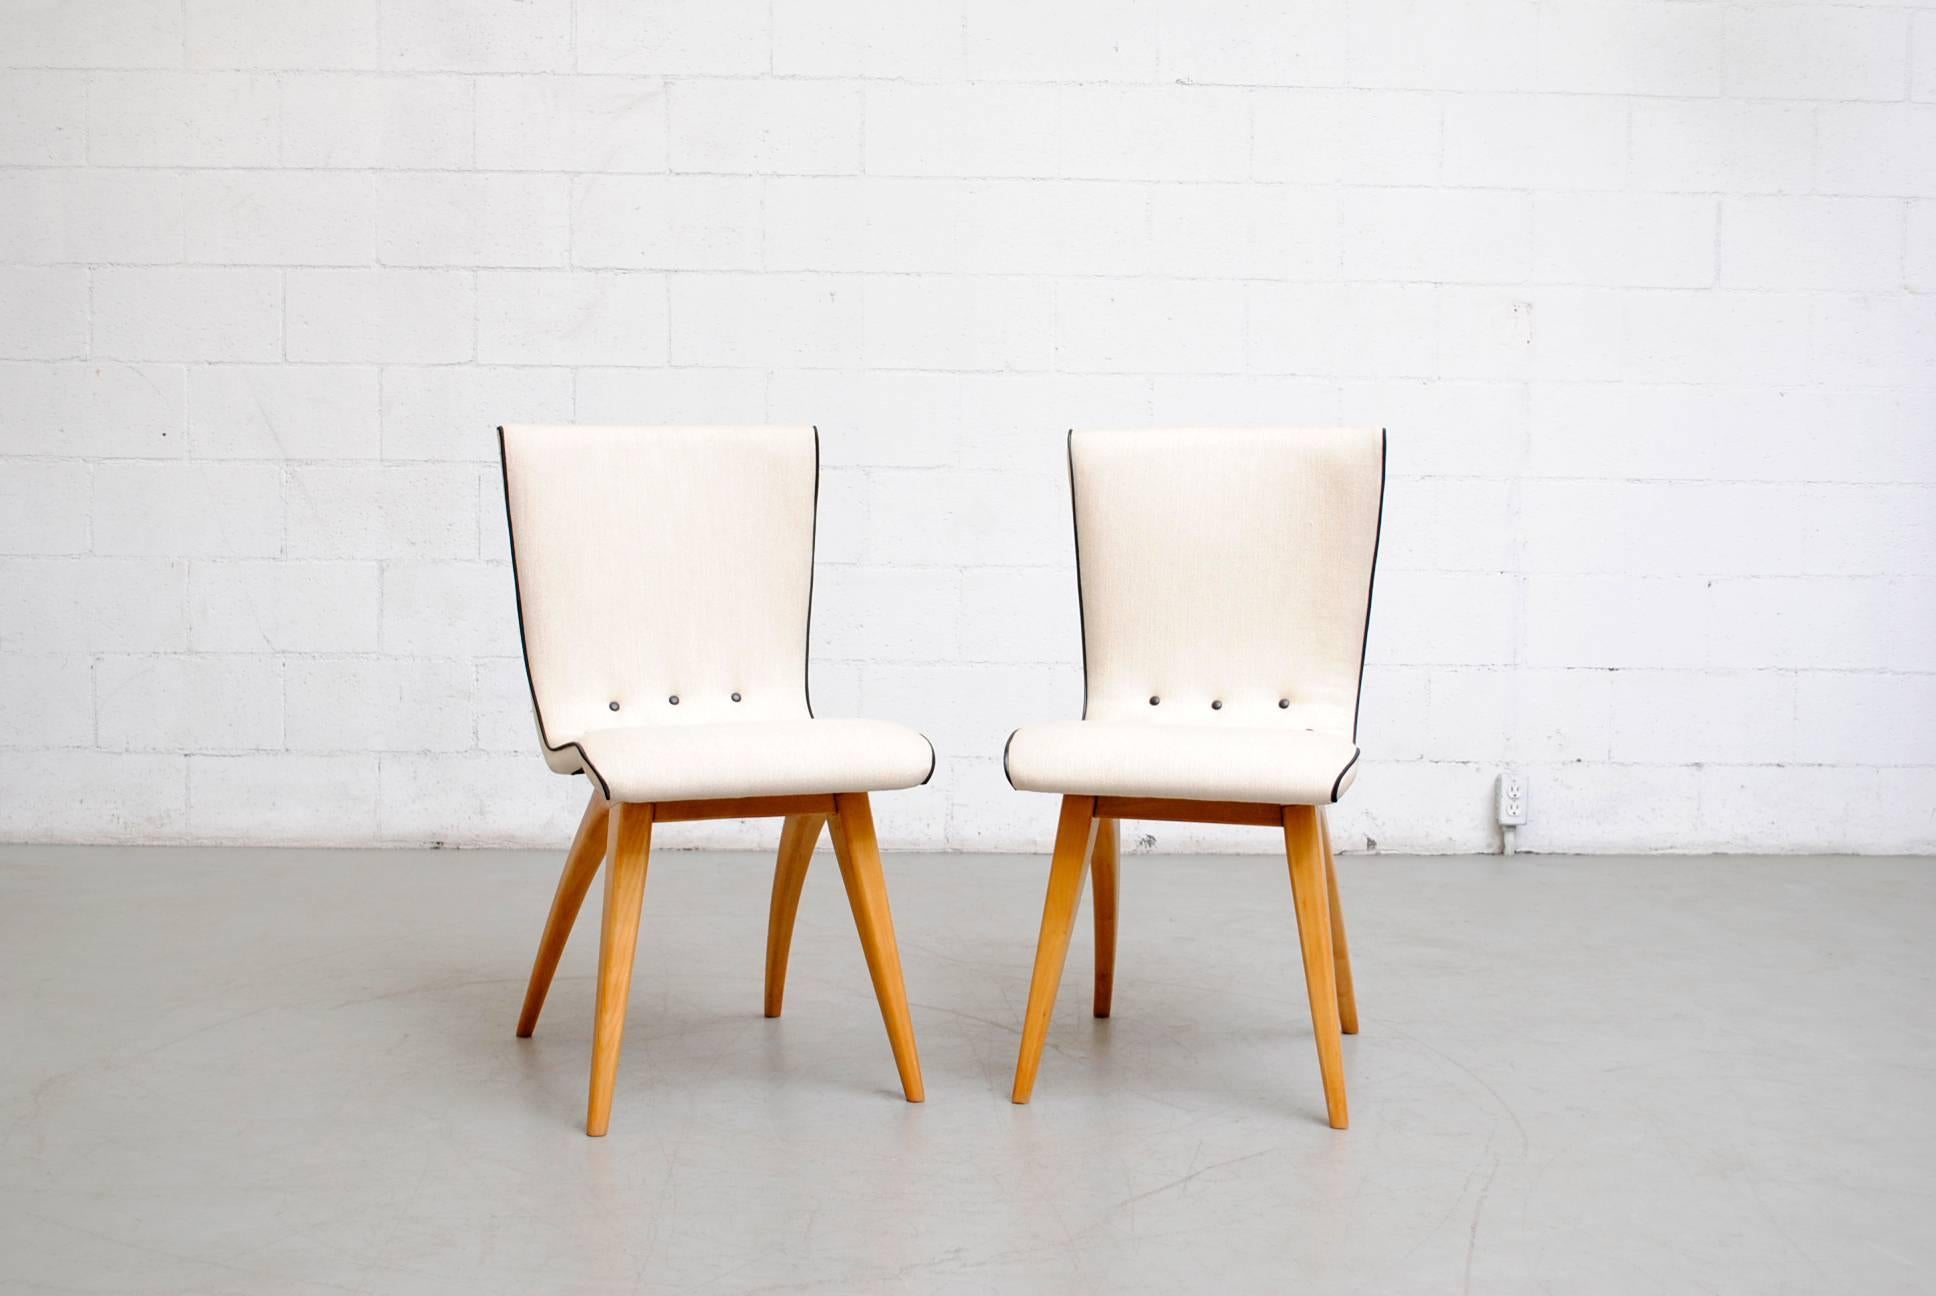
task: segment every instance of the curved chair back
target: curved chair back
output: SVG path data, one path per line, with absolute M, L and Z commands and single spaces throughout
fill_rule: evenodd
M 660 427 L 507 426 L 499 432 L 525 663 L 547 761 L 562 773 L 582 768 L 574 742 L 606 727 L 808 717 L 806 671 L 818 471 L 817 433 L 810 427 Z
M 1162 429 L 1071 432 L 1069 442 L 1084 645 L 1086 718 L 1282 726 L 1354 736 L 1383 496 L 1385 438 L 1380 429 Z

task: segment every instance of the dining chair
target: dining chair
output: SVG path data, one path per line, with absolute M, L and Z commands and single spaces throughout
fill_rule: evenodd
M 818 434 L 812 427 L 509 426 L 498 429 L 518 612 L 531 698 L 544 758 L 555 773 L 585 775 L 592 787 L 541 937 L 516 1033 L 531 1036 L 581 903 L 602 863 L 606 868 L 586 1133 L 605 1135 L 610 1117 L 653 828 L 658 823 L 729 818 L 783 817 L 770 901 L 765 962 L 765 1015 L 779 1017 L 793 926 L 807 869 L 823 827 L 830 835 L 907 1101 L 923 1101 L 923 1085 L 868 794 L 924 784 L 935 769 L 933 746 L 912 729 L 876 720 L 815 718 L 808 695 L 807 668 L 818 485 Z
M 1068 441 L 1085 682 L 1083 718 L 1029 725 L 1010 735 L 1003 762 L 1012 787 L 1063 796 L 1011 1099 L 1026 1104 L 1035 1081 L 1087 871 L 1092 875 L 1096 953 L 1093 1015 L 1107 1018 L 1112 1006 L 1119 879 L 1119 823 L 1123 818 L 1266 826 L 1282 830 L 1329 1122 L 1340 1130 L 1348 1123 L 1340 1033 L 1357 1033 L 1357 1011 L 1329 832 L 1322 810 L 1349 789 L 1358 767 L 1356 724 L 1384 489 L 1385 433 L 1375 429 L 1178 429 L 1071 432 Z

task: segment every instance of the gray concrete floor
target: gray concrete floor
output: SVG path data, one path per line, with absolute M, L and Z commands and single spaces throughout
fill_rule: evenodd
M 1006 1100 L 1047 864 L 1031 857 L 896 857 L 887 862 L 927 1081 L 926 1105 L 904 1104 L 835 871 L 823 852 L 806 887 L 785 1018 L 759 1015 L 768 861 L 748 855 L 664 854 L 654 860 L 611 1136 L 583 1137 L 596 890 L 533 1041 L 511 1033 L 530 956 L 556 875 L 556 854 L 0 848 L 0 1288 L 7 1292 L 381 1293 L 860 1292 L 1929 1292 L 1936 1280 L 1936 860 L 1345 858 L 1340 866 L 1365 1026 L 1346 1046 L 1353 1129 L 1326 1128 L 1283 865 L 1266 858 L 1126 858 L 1116 1017 L 1091 1019 L 1086 909 L 1032 1106 Z

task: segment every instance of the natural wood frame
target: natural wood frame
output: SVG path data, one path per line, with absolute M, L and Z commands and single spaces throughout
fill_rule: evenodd
M 608 1132 L 654 824 L 724 818 L 780 817 L 784 818 L 770 904 L 765 969 L 765 1016 L 780 1016 L 789 949 L 802 886 L 822 828 L 829 831 L 907 1101 L 923 1102 L 924 1087 L 868 796 L 866 792 L 640 803 L 610 802 L 594 787 L 568 854 L 539 943 L 517 1029 L 520 1038 L 532 1035 L 564 949 L 592 880 L 606 866 L 586 1130 L 594 1138 Z
M 1357 1006 L 1328 825 L 1320 806 L 1071 795 L 1062 800 L 1011 1098 L 1017 1105 L 1029 1102 L 1044 1048 L 1086 874 L 1092 875 L 1096 946 L 1094 1014 L 1106 1018 L 1112 1007 L 1116 943 L 1120 820 L 1126 818 L 1278 827 L 1284 835 L 1296 919 L 1329 1122 L 1336 1130 L 1348 1127 L 1341 1035 L 1358 1033 Z

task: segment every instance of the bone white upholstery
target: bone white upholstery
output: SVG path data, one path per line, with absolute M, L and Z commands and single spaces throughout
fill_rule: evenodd
M 1349 786 L 1357 771 L 1356 717 L 1383 496 L 1385 435 L 1378 429 L 1176 429 L 1071 432 L 1069 441 L 1086 688 L 1084 719 L 1026 726 L 1011 735 L 1003 763 L 1016 789 L 1067 794 L 1302 804 L 1329 804 Z
M 806 685 L 819 443 L 813 428 L 507 426 L 500 438 L 524 654 L 544 758 L 557 773 L 587 773 L 612 800 L 637 802 L 900 789 L 924 783 L 933 771 L 934 750 L 920 733 L 888 722 L 813 718 Z

